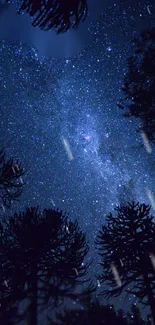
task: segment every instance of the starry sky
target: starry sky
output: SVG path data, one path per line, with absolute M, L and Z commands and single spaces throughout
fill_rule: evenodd
M 113 211 L 114 207 L 123 202 L 133 199 L 150 204 L 147 194 L 147 189 L 151 190 L 154 195 L 154 147 L 150 155 L 146 150 L 141 137 L 136 131 L 139 121 L 133 118 L 126 119 L 122 116 L 122 112 L 116 105 L 121 96 L 121 88 L 126 70 L 127 59 L 133 52 L 130 42 L 132 38 L 145 28 L 153 26 L 155 17 L 155 6 L 152 1 L 140 1 L 126 0 L 106 6 L 87 27 L 90 42 L 81 41 L 82 47 L 76 55 L 60 57 L 56 55 L 41 56 L 36 47 L 18 40 L 12 40 L 4 39 L 0 41 L 0 118 L 1 124 L 0 145 L 5 146 L 7 157 L 12 156 L 20 161 L 25 169 L 24 179 L 25 183 L 23 195 L 18 203 L 14 203 L 10 213 L 21 210 L 28 206 L 34 206 L 38 205 L 42 208 L 55 207 L 68 212 L 70 217 L 78 220 L 80 225 L 86 233 L 90 243 L 90 251 L 89 258 L 93 259 L 92 274 L 96 273 L 96 267 L 95 263 L 98 259 L 94 247 L 94 240 L 102 223 L 104 223 L 106 214 Z

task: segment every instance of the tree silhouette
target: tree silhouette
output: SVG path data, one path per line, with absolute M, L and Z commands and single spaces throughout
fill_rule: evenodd
M 29 325 L 33 325 L 37 324 L 37 316 L 40 308 L 42 309 L 54 306 L 56 306 L 63 302 L 65 297 L 72 298 L 78 297 L 78 294 L 74 293 L 75 286 L 87 282 L 87 273 L 88 263 L 82 263 L 88 251 L 85 234 L 79 230 L 77 221 L 73 222 L 68 220 L 67 215 L 58 210 L 46 209 L 41 213 L 38 208 L 27 208 L 25 212 L 17 214 L 9 218 L 2 218 L 0 225 L 1 232 L 0 241 L 1 248 L 0 253 L 0 260 L 2 267 L 0 271 L 1 284 L 0 288 L 1 300 L 1 309 L 5 309 L 6 305 L 15 303 L 28 298 L 29 304 L 24 313 L 28 315 Z M 84 294 L 88 295 L 94 291 L 94 287 L 90 284 Z
M 134 48 L 134 54 L 128 59 L 127 72 L 124 78 L 122 90 L 124 96 L 120 103 L 116 104 L 122 109 L 125 110 L 125 114 L 122 114 L 127 117 L 134 116 L 141 119 L 142 124 L 139 130 L 144 131 L 148 137 L 152 142 L 155 142 L 155 91 L 154 93 L 155 85 L 155 73 L 154 75 L 155 67 L 155 28 L 144 30 L 140 35 L 139 38 L 134 38 L 133 42 Z
M 19 12 L 20 13 L 24 11 L 29 14 L 33 19 L 32 24 L 35 28 L 37 26 L 44 30 L 49 30 L 53 28 L 59 33 L 65 32 L 70 29 L 73 28 L 73 29 L 77 28 L 81 20 L 85 20 L 88 11 L 87 4 L 87 0 L 66 0 L 68 1 L 60 0 L 50 0 L 46 1 L 40 0 L 35 1 L 33 0 L 23 0 Z
M 99 276 L 99 280 L 111 287 L 103 290 L 102 293 L 105 297 L 117 296 L 122 293 L 123 290 L 128 293 L 134 294 L 138 298 L 140 302 L 150 306 L 153 319 L 155 324 L 155 311 L 154 307 L 155 303 L 155 271 L 153 267 L 153 261 L 155 249 L 155 224 L 153 221 L 154 217 L 150 213 L 150 206 L 143 204 L 133 202 L 128 204 L 125 206 L 119 206 L 115 208 L 118 216 L 113 216 L 111 212 L 107 217 L 107 225 L 102 226 L 102 229 L 97 236 L 96 243 L 101 260 L 100 264 L 102 268 L 102 272 Z
M 54 320 L 50 321 L 50 319 L 48 325 L 78 325 L 96 325 L 96 323 L 99 325 L 117 325 L 115 324 L 124 325 L 128 325 L 127 321 L 123 315 L 123 313 L 122 312 L 122 316 L 117 315 L 116 311 L 115 311 L 114 307 L 113 307 L 109 305 L 100 305 L 97 301 L 97 303 L 92 302 L 88 308 L 89 309 L 75 309 L 73 310 L 65 309 L 63 313 L 57 313 L 56 318 L 56 323 Z
M 11 206 L 12 201 L 17 200 L 21 196 L 22 192 L 22 188 L 24 184 L 24 182 L 21 176 L 25 175 L 24 174 L 24 170 L 19 162 L 20 161 L 15 162 L 14 163 L 13 158 L 8 159 L 6 162 L 5 157 L 4 149 L 3 149 L 1 150 L 0 151 L 0 190 L 1 208 L 5 211 L 5 207 L 10 208 Z

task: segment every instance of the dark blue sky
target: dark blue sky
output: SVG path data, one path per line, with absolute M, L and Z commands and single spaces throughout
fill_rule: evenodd
M 17 15 L 16 10 L 20 5 L 20 0 L 12 0 L 10 5 L 6 5 L 5 9 L 1 10 L 0 15 L 0 39 L 16 40 L 24 42 L 30 44 L 36 48 L 40 55 L 44 55 L 48 56 L 61 58 L 66 57 L 71 57 L 78 54 L 91 40 L 88 30 L 90 23 L 94 21 L 99 13 L 105 10 L 105 8 L 115 3 L 121 3 L 120 0 L 113 1 L 115 0 L 88 0 L 89 13 L 85 22 L 80 24 L 78 30 L 71 30 L 65 33 L 58 35 L 53 31 L 42 31 L 38 28 L 33 28 L 31 25 L 31 21 L 29 15 Z M 0 3 L 6 1 L 0 0 Z
M 92 16 L 93 24 L 87 23 L 75 35 L 74 43 L 77 39 L 77 49 L 73 49 L 66 55 L 67 47 L 62 50 L 62 46 L 65 42 L 65 34 L 62 38 L 62 43 L 57 44 L 56 35 L 52 45 L 57 47 L 55 53 L 47 50 L 47 56 L 41 57 L 35 47 L 18 41 L 8 41 L 9 37 L 0 42 L 0 71 L 1 127 L 0 144 L 6 146 L 6 153 L 21 161 L 26 170 L 24 193 L 19 203 L 14 204 L 12 211 L 20 210 L 27 206 L 39 205 L 43 208 L 54 206 L 68 212 L 71 218 L 77 218 L 81 227 L 86 231 L 90 244 L 90 255 L 94 262 L 97 260 L 94 250 L 94 240 L 99 228 L 104 221 L 106 213 L 113 211 L 114 206 L 132 198 L 148 204 L 147 188 L 154 192 L 154 149 L 150 156 L 144 147 L 141 147 L 142 141 L 141 136 L 135 132 L 139 121 L 132 119 L 125 119 L 116 104 L 122 94 L 120 90 L 126 69 L 126 61 L 132 52 L 130 41 L 140 31 L 146 27 L 153 26 L 155 15 L 155 6 L 149 1 L 150 14 L 147 7 L 148 1 L 122 1 L 121 5 L 116 2 L 109 7 L 97 9 L 101 14 L 97 16 Z M 44 40 L 36 33 L 34 38 L 44 48 Z M 98 270 L 94 264 L 92 268 L 92 274 Z M 15 34 L 9 39 L 16 39 Z

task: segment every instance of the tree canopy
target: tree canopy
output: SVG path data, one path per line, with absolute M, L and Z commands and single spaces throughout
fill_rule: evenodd
M 111 212 L 106 218 L 107 224 L 103 225 L 101 230 L 100 230 L 96 240 L 96 246 L 101 257 L 100 264 L 102 268 L 102 272 L 98 277 L 100 281 L 108 285 L 109 289 L 105 288 L 101 293 L 106 297 L 117 296 L 123 292 L 123 289 L 126 293 L 133 294 L 144 304 L 150 306 L 153 318 L 155 323 L 155 312 L 154 308 L 155 298 L 155 271 L 152 263 L 155 250 L 155 227 L 154 218 L 150 213 L 150 206 L 143 204 L 132 202 L 125 205 L 119 206 L 114 209 L 118 213 L 115 217 Z
M 62 313 L 58 312 L 57 311 L 56 318 L 56 322 L 54 319 L 52 320 L 49 319 L 48 325 L 69 325 L 67 324 L 74 325 L 96 325 L 96 321 L 98 325 L 117 325 L 115 324 L 124 325 L 143 325 L 148 324 L 142 319 L 139 308 L 136 305 L 132 304 L 130 309 L 127 314 L 126 316 L 121 308 L 117 311 L 116 311 L 113 305 L 106 305 L 100 304 L 98 301 L 94 302 L 96 301 L 90 303 L 90 305 L 86 308 L 81 308 L 71 309 L 65 308 L 63 312 Z
M 145 132 L 149 139 L 153 142 L 155 142 L 155 82 L 155 28 L 151 28 L 141 32 L 140 37 L 135 37 L 133 40 L 134 54 L 128 59 L 127 66 L 127 71 L 123 81 L 122 91 L 124 96 L 118 104 L 119 107 L 125 111 L 123 115 L 127 117 L 134 116 L 141 119 L 141 124 L 138 130 Z
M 85 20 L 88 11 L 87 2 L 86 0 L 66 0 L 68 1 L 60 0 L 50 0 L 46 1 L 40 0 L 35 1 L 33 0 L 23 0 L 20 8 L 18 13 L 24 12 L 28 13 L 33 19 L 32 24 L 35 28 L 37 26 L 44 30 L 49 30 L 54 28 L 58 33 L 66 32 L 68 30 L 72 28 L 74 29 L 77 28 L 81 20 Z
M 29 305 L 24 314 L 28 314 L 29 324 L 37 325 L 38 308 L 46 309 L 50 306 L 57 306 L 63 302 L 64 298 L 77 298 L 78 294 L 74 294 L 74 290 L 77 285 L 88 282 L 87 272 L 88 264 L 83 262 L 88 250 L 88 246 L 85 234 L 79 229 L 77 221 L 69 221 L 66 214 L 61 211 L 49 209 L 44 209 L 42 214 L 37 206 L 37 208 L 27 208 L 25 212 L 19 213 L 15 213 L 12 217 L 6 218 L 3 217 L 0 226 L 1 229 L 0 240 L 1 249 L 0 254 L 0 260 L 2 267 L 0 270 L 0 276 L 1 280 L 0 287 L 1 313 L 5 310 L 8 314 L 8 306 L 13 306 L 16 302 L 20 302 L 28 298 Z M 90 284 L 84 293 L 83 289 L 83 295 L 87 295 L 95 290 Z
M 11 158 L 7 160 L 5 158 L 5 153 L 3 148 L 1 151 L 0 149 L 0 191 L 1 209 L 5 210 L 5 207 L 10 208 L 11 206 L 12 201 L 19 200 L 17 199 L 21 196 L 24 183 L 22 176 L 23 176 L 25 172 L 20 162 L 18 161 L 14 162 L 13 158 Z

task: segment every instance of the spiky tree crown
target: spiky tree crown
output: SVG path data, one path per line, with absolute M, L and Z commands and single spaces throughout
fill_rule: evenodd
M 72 297 L 72 289 L 78 284 L 84 283 L 86 279 L 88 264 L 83 262 L 88 250 L 85 234 L 79 229 L 77 221 L 72 222 L 68 220 L 67 215 L 58 210 L 46 209 L 41 213 L 38 208 L 27 208 L 25 213 L 16 213 L 8 219 L 3 217 L 0 226 L 1 229 L 0 240 L 1 247 L 0 260 L 2 267 L 0 271 L 1 280 L 1 292 L 2 296 L 9 300 L 12 299 L 20 300 L 28 297 L 31 292 L 31 287 L 34 277 L 37 277 L 37 282 L 41 284 L 38 288 L 38 293 L 43 301 L 47 303 L 52 296 L 54 300 L 62 299 L 66 296 Z M 5 285 L 5 279 L 7 279 L 8 286 Z
M 32 25 L 36 27 L 37 26 L 44 30 L 49 30 L 53 28 L 59 33 L 65 32 L 71 28 L 77 28 L 81 20 L 83 20 L 86 18 L 88 9 L 86 0 L 66 0 L 68 1 L 60 0 L 46 0 L 48 1 L 40 0 L 35 1 L 33 0 L 23 0 L 19 13 L 24 11 L 30 15 L 33 19 Z
M 155 67 L 155 28 L 151 28 L 142 32 L 139 37 L 134 38 L 132 42 L 134 49 L 133 48 L 134 53 L 128 60 L 127 71 L 123 81 L 122 92 L 123 90 L 123 97 L 118 106 L 126 112 L 123 115 L 127 117 L 134 116 L 141 119 L 141 125 L 138 131 L 143 130 L 147 135 L 151 141 L 155 142 L 155 91 L 154 93 L 155 85 L 155 73 L 154 75 Z
M 153 266 L 150 258 L 155 250 L 155 224 L 153 220 L 155 218 L 150 213 L 150 206 L 133 202 L 125 206 L 119 206 L 115 208 L 118 216 L 113 216 L 111 212 L 107 217 L 107 224 L 103 226 L 96 239 L 96 246 L 101 257 L 101 261 L 100 264 L 103 270 L 99 277 L 99 280 L 106 283 L 110 288 L 103 290 L 103 294 L 108 297 L 120 295 L 124 288 L 126 292 L 134 294 L 142 300 L 147 297 L 146 289 L 144 283 L 143 272 L 147 272 L 149 274 L 152 290 L 155 290 L 155 276 Z

